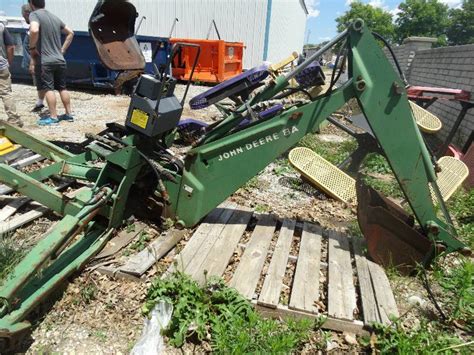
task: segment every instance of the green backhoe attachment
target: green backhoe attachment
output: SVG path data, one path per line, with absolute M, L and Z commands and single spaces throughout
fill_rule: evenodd
M 359 223 L 368 241 L 370 256 L 379 263 L 410 267 L 418 263 L 428 266 L 438 252 L 466 251 L 466 247 L 459 241 L 442 199 L 438 201 L 439 211 L 432 202 L 430 186 L 439 193 L 432 161 L 415 122 L 408 101 L 404 82 L 394 70 L 374 37 L 362 20 L 356 20 L 344 31 L 288 74 L 268 78 L 264 85 L 254 90 L 243 104 L 228 109 L 222 120 L 206 129 L 182 158 L 171 154 L 166 148 L 172 145 L 176 134 L 174 127 L 147 131 L 146 126 L 167 118 L 162 114 L 167 109 L 146 95 L 167 87 L 165 98 L 174 102 L 172 77 L 160 72 L 152 79 L 148 79 L 132 97 L 127 126 L 113 125 L 99 135 L 88 135 L 89 141 L 82 154 L 74 155 L 52 144 L 34 137 L 5 123 L 0 123 L 0 134 L 21 145 L 50 159 L 53 163 L 31 173 L 24 173 L 0 163 L 0 181 L 17 191 L 41 203 L 63 218 L 29 253 L 16 267 L 0 290 L 0 336 L 8 346 L 14 346 L 14 336 L 30 328 L 28 317 L 34 307 L 70 275 L 88 262 L 104 245 L 117 227 L 132 214 L 140 216 L 140 210 L 159 221 L 163 217 L 171 218 L 184 227 L 194 226 L 213 209 L 279 156 L 291 148 L 308 133 L 315 133 L 327 118 L 351 99 L 357 100 L 381 149 L 384 153 L 413 212 L 413 217 L 368 187 L 358 183 Z M 289 82 L 334 45 L 346 46 L 349 80 L 319 97 L 308 97 L 283 100 L 277 97 L 288 88 Z M 54 175 L 89 182 L 91 187 L 82 188 L 74 197 L 66 197 L 43 182 Z M 264 118 L 255 117 L 254 110 L 278 103 L 284 108 L 278 114 Z M 138 98 L 142 102 L 152 102 L 156 112 L 136 112 Z M 142 130 L 133 129 L 134 122 L 139 123 Z M 250 123 L 241 124 L 251 116 Z

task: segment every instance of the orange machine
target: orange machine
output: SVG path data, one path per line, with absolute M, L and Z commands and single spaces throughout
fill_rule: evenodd
M 197 44 L 201 46 L 201 53 L 192 80 L 209 83 L 219 83 L 231 78 L 241 73 L 243 66 L 243 54 L 244 44 L 241 42 L 227 42 L 222 40 L 186 39 L 176 38 L 170 38 L 172 44 L 179 42 Z M 196 49 L 189 47 L 182 47 L 174 59 L 172 63 L 173 76 L 180 80 L 189 80 L 196 53 Z

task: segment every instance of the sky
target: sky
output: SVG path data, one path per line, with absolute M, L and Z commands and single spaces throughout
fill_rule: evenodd
M 355 0 L 305 0 L 309 11 L 305 36 L 305 43 L 311 43 L 316 44 L 334 37 L 337 31 L 335 19 L 348 10 L 350 3 Z M 27 2 L 26 0 L 0 0 L 0 10 L 11 16 L 20 16 L 20 5 Z M 380 7 L 396 16 L 397 10 L 400 0 L 360 0 L 364 3 L 368 3 L 376 7 Z M 440 0 L 451 7 L 457 7 L 461 4 L 462 0 Z M 275 1 L 285 1 L 283 0 L 272 0 Z
M 335 36 L 337 32 L 335 19 L 349 9 L 350 3 L 354 0 L 305 0 L 309 13 L 305 36 L 305 43 L 317 44 L 330 39 Z M 382 8 L 391 13 L 396 17 L 398 10 L 398 5 L 403 1 L 397 0 L 360 0 L 364 3 L 367 3 L 373 6 Z M 462 0 L 440 0 L 450 7 L 457 7 L 461 5 Z

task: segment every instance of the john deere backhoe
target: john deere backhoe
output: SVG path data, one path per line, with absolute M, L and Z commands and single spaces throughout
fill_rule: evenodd
M 164 71 L 151 75 L 142 75 L 134 91 L 124 125 L 112 124 L 99 135 L 90 134 L 81 154 L 75 154 L 5 123 L 0 123 L 1 133 L 9 139 L 46 157 L 54 163 L 30 173 L 24 173 L 0 163 L 0 181 L 22 194 L 48 207 L 62 218 L 26 256 L 15 268 L 0 290 L 0 334 L 4 348 L 15 347 L 16 336 L 30 329 L 29 313 L 70 275 L 84 266 L 104 245 L 129 216 L 143 212 L 159 221 L 163 217 L 171 218 L 183 227 L 192 227 L 218 205 L 275 159 L 287 151 L 306 135 L 318 131 L 324 121 L 351 99 L 357 101 L 412 210 L 413 216 L 362 183 L 358 183 L 358 214 L 360 226 L 368 242 L 371 256 L 385 263 L 419 263 L 428 266 L 438 252 L 468 251 L 460 242 L 437 188 L 434 164 L 415 122 L 407 100 L 406 84 L 386 58 L 377 40 L 362 20 L 354 20 L 345 30 L 300 64 L 285 74 L 276 75 L 267 67 L 258 67 L 190 101 L 192 105 L 203 107 L 216 102 L 223 113 L 223 119 L 209 126 L 180 121 L 185 99 L 179 101 L 174 94 L 176 80 Z M 90 28 L 103 62 L 113 69 L 132 70 L 143 68 L 144 60 L 133 34 L 136 10 L 129 2 L 99 1 L 90 20 Z M 348 80 L 336 88 L 334 75 L 327 93 L 315 97 L 302 88 L 320 85 L 325 76 L 316 62 L 322 54 L 334 46 L 340 46 L 347 55 Z M 67 197 L 46 184 L 45 179 L 58 176 L 90 182 L 94 187 L 82 189 L 73 197 Z M 169 148 L 173 146 L 175 138 L 195 124 L 199 127 L 192 132 L 192 142 L 184 156 L 174 155 Z M 437 194 L 439 210 L 431 200 L 430 185 Z M 233 98 L 233 105 L 218 104 L 223 97 Z M 289 87 L 291 79 L 297 79 L 301 86 Z M 184 44 L 176 44 L 170 60 Z

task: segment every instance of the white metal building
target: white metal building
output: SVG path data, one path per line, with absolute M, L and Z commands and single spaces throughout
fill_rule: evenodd
M 244 68 L 250 68 L 259 64 L 263 61 L 277 62 L 287 57 L 294 51 L 302 52 L 306 23 L 307 9 L 303 0 L 130 0 L 137 8 L 139 15 L 138 23 L 141 16 L 146 16 L 138 34 L 168 37 L 175 17 L 179 19 L 172 37 L 183 38 L 206 38 L 210 23 L 214 18 L 222 39 L 229 41 L 239 41 L 244 42 L 246 49 L 244 53 Z M 97 1 L 93 0 L 47 0 L 46 5 L 49 10 L 57 15 L 75 31 L 86 31 L 89 17 Z M 217 39 L 216 34 L 213 30 L 209 39 Z

